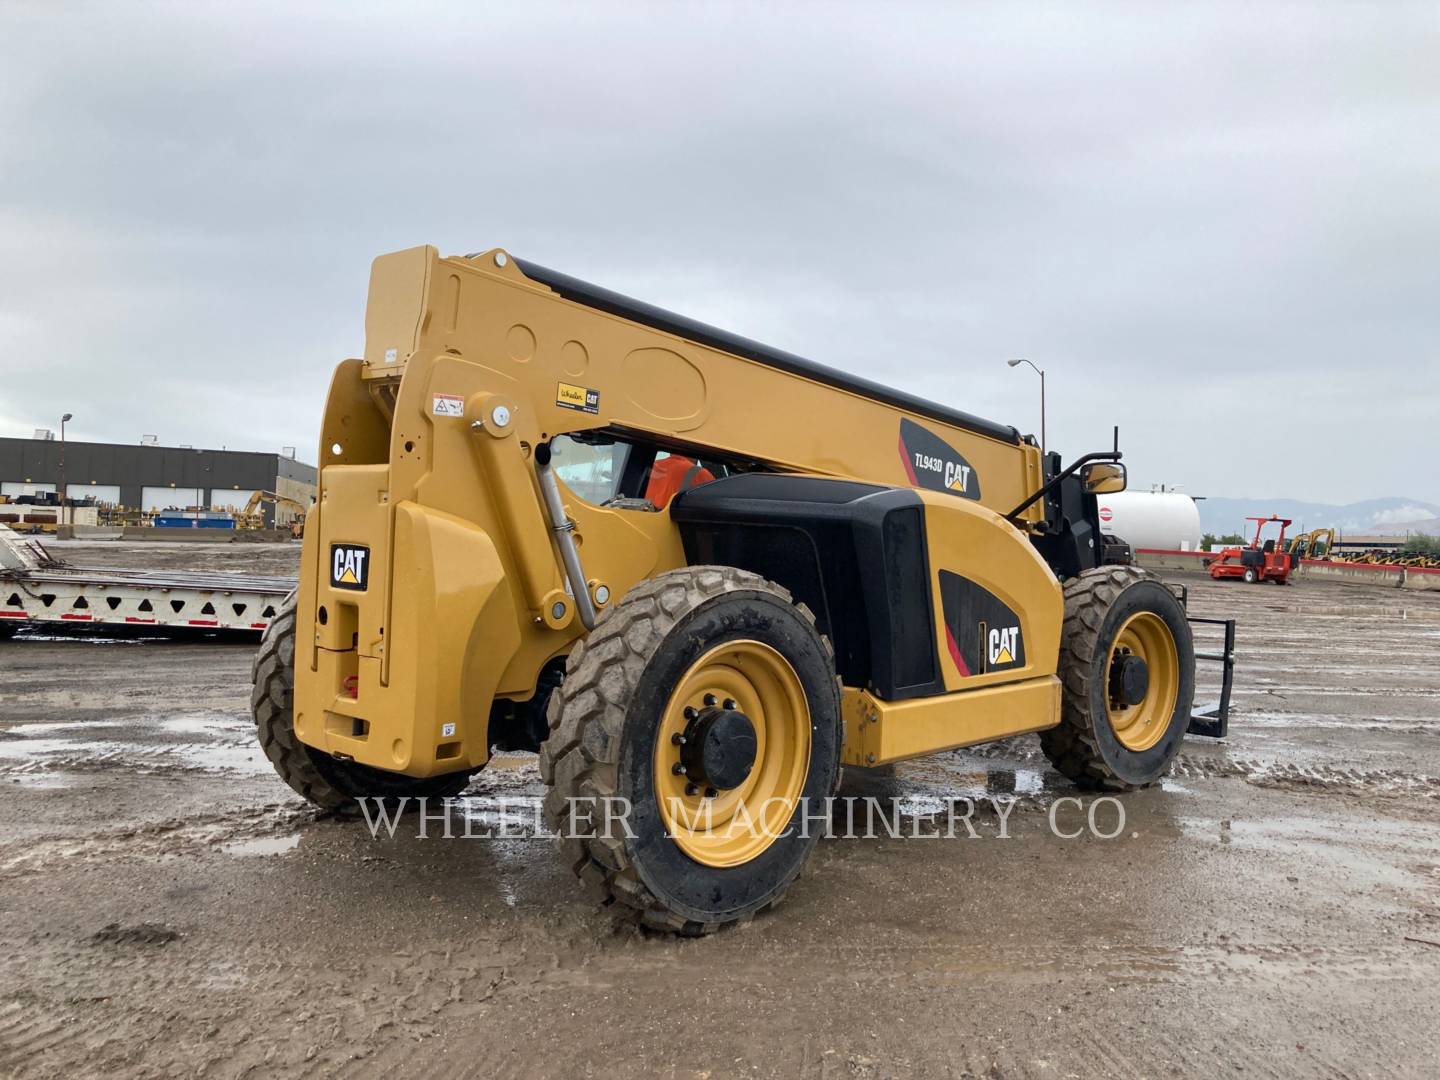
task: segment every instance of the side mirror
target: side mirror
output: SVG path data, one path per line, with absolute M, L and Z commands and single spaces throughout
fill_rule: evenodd
M 1085 465 L 1080 472 L 1084 493 L 1097 495 L 1114 493 L 1124 491 L 1127 486 L 1127 475 L 1125 465 L 1117 463 L 1098 462 Z

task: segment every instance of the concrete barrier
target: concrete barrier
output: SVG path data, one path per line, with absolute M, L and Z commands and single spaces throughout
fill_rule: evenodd
M 1291 575 L 1297 579 L 1432 591 L 1440 591 L 1440 570 L 1307 559 Z M 1136 549 L 1136 564 L 1151 568 L 1205 571 L 1208 560 L 1218 556 L 1209 552 L 1171 551 L 1156 549 Z
M 123 532 L 122 527 L 77 524 L 58 526 L 56 533 L 56 538 L 62 540 L 116 540 L 121 539 Z

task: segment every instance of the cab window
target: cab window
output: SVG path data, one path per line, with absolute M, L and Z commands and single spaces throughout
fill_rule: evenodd
M 559 436 L 551 442 L 553 468 L 556 475 L 576 496 L 592 504 L 603 505 L 617 496 L 631 448 L 630 444 L 617 441 L 606 443 L 581 442 L 568 436 Z
M 734 470 L 726 464 L 610 437 L 588 435 L 581 439 L 569 436 L 557 436 L 551 443 L 553 467 L 558 478 L 577 496 L 592 504 L 651 512 L 664 510 L 677 493 L 730 474 Z

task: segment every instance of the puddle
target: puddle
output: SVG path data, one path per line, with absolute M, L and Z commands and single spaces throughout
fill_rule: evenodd
M 39 631 L 28 631 L 21 627 L 10 640 L 14 642 L 61 643 L 81 645 L 138 645 L 163 643 L 168 639 L 153 637 L 137 637 L 133 638 L 101 635 L 84 636 L 76 633 L 64 634 Z
M 92 730 L 99 728 L 116 728 L 128 726 L 133 722 L 126 720 L 84 720 L 82 721 L 32 721 L 0 722 L 0 736 L 9 736 L 17 738 L 31 738 L 37 735 L 74 731 Z
M 240 857 L 249 857 L 281 855 L 294 850 L 300 842 L 302 834 L 297 833 L 289 835 L 274 837 L 260 837 L 224 845 L 221 850 L 227 854 Z
M 192 744 L 174 747 L 171 753 L 187 766 L 198 770 L 209 771 L 239 772 L 267 776 L 273 773 L 273 767 L 256 741 L 252 738 L 241 744 Z
M 213 736 L 253 731 L 253 725 L 248 719 L 222 715 L 190 714 L 165 719 L 160 723 L 164 730 L 177 734 Z
M 32 789 L 62 789 L 76 786 L 80 782 L 78 777 L 72 774 L 31 771 L 22 771 L 6 777 L 9 783 Z
M 552 834 L 544 822 L 543 800 L 540 796 L 512 795 L 497 797 L 482 795 L 463 796 L 454 805 L 460 816 L 458 831 L 466 835 L 493 836 L 500 838 L 515 838 L 548 837 Z
M 173 769 L 267 775 L 273 771 L 256 740 L 249 718 L 223 713 L 194 713 L 165 718 L 152 717 L 137 719 L 41 722 L 31 721 L 0 726 L 0 774 L 27 774 L 37 770 L 129 768 L 139 771 Z
M 22 737 L 0 741 L 0 758 L 26 758 L 38 755 L 51 754 L 83 746 L 89 749 L 100 749 L 113 750 L 117 748 L 113 745 L 97 744 L 81 744 L 70 740 Z

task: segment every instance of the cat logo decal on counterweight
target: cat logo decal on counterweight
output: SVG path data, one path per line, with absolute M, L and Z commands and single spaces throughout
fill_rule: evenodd
M 899 451 L 909 483 L 915 487 L 944 492 L 975 500 L 981 499 L 979 476 L 965 457 L 929 430 L 903 417 L 900 422 Z
M 345 544 L 331 544 L 331 567 L 330 584 L 335 588 L 359 591 L 364 591 L 368 586 L 369 548 L 363 545 Z
M 1013 663 L 1018 646 L 1019 629 L 1017 625 L 1008 627 L 988 629 L 987 654 L 988 663 L 993 667 Z

